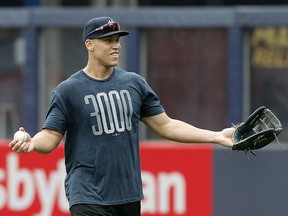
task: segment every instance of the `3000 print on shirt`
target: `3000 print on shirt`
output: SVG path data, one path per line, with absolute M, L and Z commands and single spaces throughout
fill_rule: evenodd
M 97 136 L 103 134 L 104 131 L 107 134 L 118 132 L 123 132 L 125 129 L 129 131 L 132 127 L 131 125 L 131 121 L 133 110 L 130 93 L 126 90 L 120 90 L 120 92 L 113 90 L 108 93 L 102 92 L 95 95 L 86 95 L 84 98 L 86 105 L 92 104 L 94 111 L 90 113 L 90 117 L 95 117 L 97 125 L 93 125 L 92 128 L 93 134 Z M 107 117 L 105 116 L 107 112 Z

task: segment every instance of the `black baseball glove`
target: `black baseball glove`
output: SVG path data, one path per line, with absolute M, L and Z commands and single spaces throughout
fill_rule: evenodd
M 252 150 L 254 150 L 262 148 L 270 143 L 275 139 L 278 141 L 277 137 L 283 129 L 281 123 L 277 117 L 268 109 L 264 106 L 261 106 L 250 115 L 245 121 L 238 124 L 234 126 L 235 130 L 232 136 L 233 143 L 232 150 L 243 151 L 247 153 L 249 151 L 256 155 Z

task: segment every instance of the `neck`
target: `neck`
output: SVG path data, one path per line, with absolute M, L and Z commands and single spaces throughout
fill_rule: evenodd
M 87 75 L 95 79 L 102 80 L 104 80 L 111 76 L 113 71 L 114 67 L 107 67 L 109 68 L 103 67 L 96 67 L 98 68 L 89 67 L 89 65 L 87 65 L 83 70 Z

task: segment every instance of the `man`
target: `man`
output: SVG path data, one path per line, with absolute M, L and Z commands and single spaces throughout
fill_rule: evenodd
M 121 36 L 127 36 L 129 32 L 121 31 L 119 24 L 108 17 L 100 17 L 88 21 L 83 30 L 83 40 L 88 53 L 88 61 L 86 66 L 58 85 L 53 91 L 51 103 L 43 129 L 32 138 L 29 134 L 27 142 L 12 140 L 9 145 L 16 152 L 28 153 L 33 151 L 44 154 L 51 152 L 57 147 L 66 132 L 65 149 L 65 162 L 67 174 L 65 181 L 65 189 L 70 208 L 71 216 L 93 215 L 122 216 L 140 216 L 140 202 L 143 198 L 139 152 L 138 125 L 140 120 L 163 138 L 184 143 L 215 143 L 231 148 L 233 128 L 227 128 L 218 132 L 200 129 L 181 121 L 173 119 L 167 116 L 157 96 L 147 83 L 144 78 L 135 73 L 125 71 L 117 67 L 121 46 L 119 40 Z M 19 129 L 24 131 L 24 127 Z

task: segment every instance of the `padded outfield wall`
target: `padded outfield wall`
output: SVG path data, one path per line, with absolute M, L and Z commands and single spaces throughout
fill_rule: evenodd
M 247 155 L 222 148 L 216 148 L 211 145 L 205 144 L 192 145 L 167 142 L 143 142 L 140 149 L 142 160 L 142 178 L 145 198 L 142 202 L 142 216 L 172 216 L 176 215 L 187 216 L 231 216 L 252 216 L 256 215 L 269 216 L 273 215 L 286 216 L 288 211 L 287 203 L 288 187 L 288 174 L 286 170 L 288 159 L 288 148 L 279 150 L 277 144 L 257 152 L 260 156 Z M 12 152 L 7 146 L 9 142 L 3 141 L 0 144 L 0 209 L 1 215 L 10 216 L 38 215 L 45 216 L 63 216 L 69 215 L 67 202 L 64 191 L 64 184 L 65 172 L 63 152 L 63 144 L 50 154 L 44 155 L 33 153 L 26 155 Z

